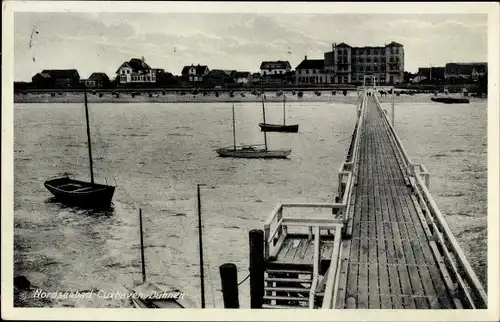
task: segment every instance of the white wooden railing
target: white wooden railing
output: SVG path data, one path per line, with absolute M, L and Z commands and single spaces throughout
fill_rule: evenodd
M 357 108 L 357 112 L 358 118 L 355 131 L 356 134 L 353 140 L 353 145 L 350 157 L 347 161 L 343 163 L 339 172 L 339 196 L 343 194 L 343 203 L 345 197 L 345 202 L 346 206 L 343 210 L 343 217 L 346 224 L 348 227 L 350 220 L 352 223 L 352 218 L 349 218 L 350 201 L 352 193 L 352 188 L 355 183 L 355 177 L 351 174 L 351 180 L 345 186 L 347 191 L 342 192 L 343 185 L 340 177 L 340 173 L 347 170 L 352 174 L 356 174 L 357 169 L 357 165 L 356 161 L 359 150 L 360 139 L 362 132 L 362 126 L 364 118 L 364 111 L 366 108 L 367 99 L 366 88 L 361 88 L 364 89 L 363 98 L 360 105 Z M 332 254 L 330 266 L 328 270 L 326 283 L 322 305 L 322 309 L 330 309 L 334 308 L 334 303 L 337 285 L 339 266 L 341 262 L 337 259 L 341 258 L 340 241 L 334 243 L 334 247 Z M 338 233 L 339 232 L 335 232 L 336 237 Z

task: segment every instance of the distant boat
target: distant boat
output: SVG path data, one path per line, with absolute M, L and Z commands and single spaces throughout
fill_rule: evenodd
M 464 98 L 446 97 L 431 97 L 431 100 L 437 102 L 448 104 L 467 104 L 470 102 L 469 99 Z
M 90 136 L 89 119 L 87 101 L 87 93 L 84 87 L 85 110 L 87 133 L 89 159 L 89 163 L 91 178 L 91 182 L 72 179 L 67 175 L 48 179 L 44 182 L 44 186 L 60 201 L 67 204 L 79 206 L 83 208 L 109 208 L 111 204 L 115 188 L 115 186 L 104 184 L 98 184 L 94 182 L 91 142 Z
M 233 117 L 233 146 L 221 148 L 215 150 L 219 155 L 221 157 L 246 158 L 263 158 L 282 159 L 286 158 L 291 153 L 291 149 L 268 150 L 267 145 L 267 139 L 266 132 L 264 132 L 264 142 L 265 140 L 264 148 L 260 148 L 256 145 L 252 145 L 236 146 L 235 124 L 235 120 L 234 103 L 232 107 Z
M 183 308 L 195 308 L 196 306 L 193 301 L 185 297 L 184 293 L 178 288 L 170 286 L 166 289 L 152 282 L 146 280 L 143 239 L 142 218 L 142 209 L 139 213 L 140 229 L 141 253 L 142 274 L 143 282 L 137 285 L 132 289 L 130 289 L 126 286 L 124 286 L 128 291 L 132 293 L 131 299 L 136 308 L 172 308 L 176 309 Z
M 283 124 L 273 124 L 265 123 L 259 123 L 259 125 L 262 131 L 267 132 L 276 132 L 297 133 L 298 131 L 299 125 L 297 124 L 290 125 L 286 125 L 286 116 L 285 112 L 286 110 L 285 105 L 285 101 L 286 99 L 284 93 L 283 95 Z M 264 102 L 263 103 L 263 111 L 264 115 L 265 115 L 265 111 Z M 264 117 L 265 120 L 265 116 Z

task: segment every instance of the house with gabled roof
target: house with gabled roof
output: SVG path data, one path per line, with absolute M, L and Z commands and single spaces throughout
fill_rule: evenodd
M 252 82 L 251 81 L 252 77 L 251 78 L 251 73 L 246 71 L 234 71 L 231 75 L 231 76 L 237 84 L 244 86 L 245 86 Z
M 84 80 L 85 86 L 91 88 L 101 88 L 108 87 L 110 84 L 110 80 L 106 73 L 99 72 L 95 72 L 90 75 L 88 79 Z
M 144 57 L 140 58 L 142 59 L 133 58 L 129 61 L 124 62 L 116 71 L 117 79 L 120 84 L 126 84 L 130 83 L 134 84 L 141 83 L 156 83 L 156 74 L 159 69 L 151 68 L 145 61 Z
M 309 59 L 306 55 L 304 59 L 295 69 L 295 78 L 296 84 L 324 84 L 328 83 L 328 76 L 325 70 L 325 59 Z
M 276 61 L 263 61 L 260 66 L 261 75 L 283 75 L 291 71 L 291 66 L 289 62 L 287 61 L 283 61 L 280 60 Z
M 48 88 L 52 87 L 61 88 L 71 88 L 78 87 L 80 79 L 79 72 L 75 69 L 67 69 L 61 70 L 59 69 L 55 70 L 47 69 L 35 75 L 32 79 L 33 83 L 37 83 L 40 85 L 43 83 Z
M 187 81 L 195 83 L 199 83 L 203 82 L 204 78 L 210 71 L 210 70 L 206 65 L 202 65 L 198 64 L 198 65 L 191 64 L 190 66 L 184 66 L 181 72 L 182 78 Z

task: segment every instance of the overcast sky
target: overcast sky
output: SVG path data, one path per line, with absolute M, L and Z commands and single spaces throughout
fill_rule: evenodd
M 404 45 L 405 53 L 405 70 L 415 72 L 420 67 L 443 65 L 448 62 L 487 61 L 487 16 L 479 14 L 430 14 L 420 15 L 310 14 L 217 14 L 113 13 L 47 13 L 19 12 L 14 15 L 15 68 L 13 77 L 18 81 L 30 81 L 32 76 L 43 69 L 77 69 L 83 79 L 93 72 L 106 72 L 112 79 L 120 65 L 131 58 L 144 56 L 148 64 L 154 68 L 162 68 L 174 74 L 180 74 L 183 65 L 206 64 L 211 69 L 233 69 L 256 72 L 262 60 L 288 60 L 294 69 L 304 57 L 322 59 L 324 52 L 330 51 L 332 42 L 345 42 L 352 46 L 381 45 L 396 41 Z M 33 36 L 32 49 L 29 48 L 30 36 L 35 25 L 38 33 Z

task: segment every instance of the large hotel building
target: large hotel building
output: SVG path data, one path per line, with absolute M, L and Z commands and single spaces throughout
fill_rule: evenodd
M 308 61 L 307 57 L 296 67 L 296 84 L 358 84 L 363 82 L 364 76 L 374 76 L 377 80 L 377 84 L 394 84 L 403 82 L 404 72 L 404 46 L 394 41 L 384 46 L 378 46 L 352 47 L 345 43 L 336 44 L 332 44 L 332 51 L 328 52 L 324 54 L 324 60 L 313 59 Z

